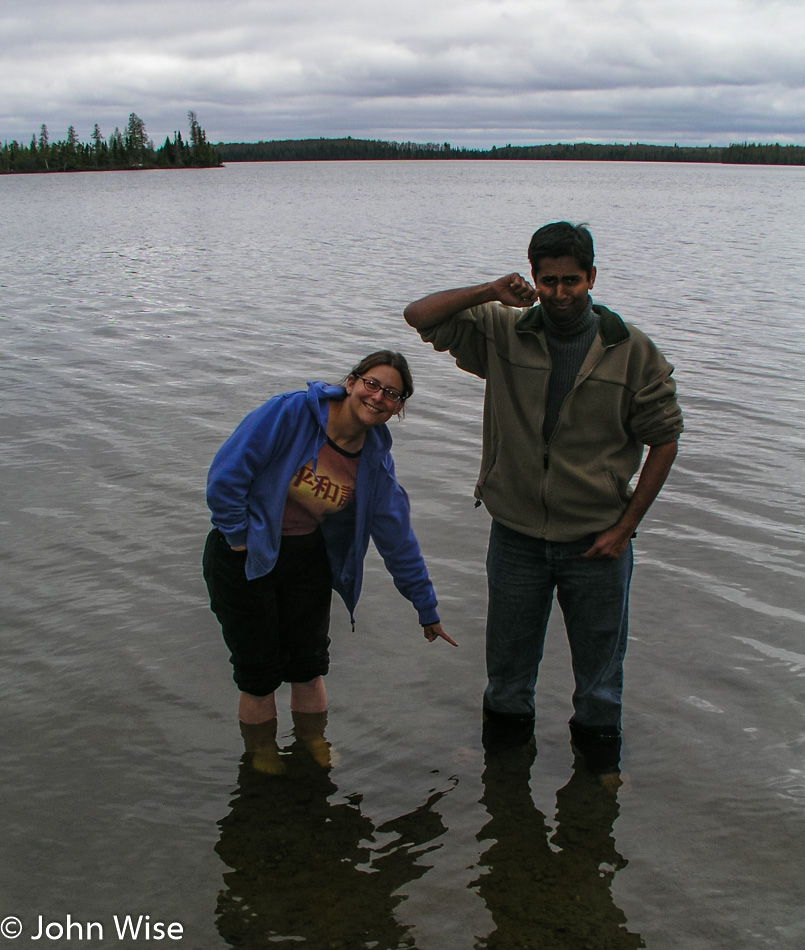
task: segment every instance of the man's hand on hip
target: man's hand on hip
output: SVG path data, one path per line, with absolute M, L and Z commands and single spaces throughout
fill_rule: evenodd
M 633 533 L 630 529 L 625 530 L 617 525 L 597 534 L 593 544 L 588 550 L 582 553 L 581 558 L 593 560 L 617 560 L 624 552 Z

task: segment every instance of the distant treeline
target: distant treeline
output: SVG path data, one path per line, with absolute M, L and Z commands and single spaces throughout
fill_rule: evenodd
M 673 162 L 747 164 L 805 165 L 805 146 L 743 143 L 720 147 L 690 147 L 631 144 L 593 144 L 589 143 L 495 147 L 488 150 L 452 147 L 450 143 L 436 144 L 401 143 L 347 138 L 333 139 L 280 140 L 251 143 L 218 143 L 215 148 L 224 162 L 386 160 L 539 160 L 594 161 Z
M 147 135 L 144 121 L 134 113 L 130 114 L 125 133 L 116 128 L 109 138 L 105 140 L 96 122 L 90 143 L 79 142 L 75 128 L 70 126 L 65 140 L 51 142 L 47 126 L 43 124 L 38 136 L 34 135 L 27 146 L 14 141 L 4 143 L 0 151 L 0 173 L 32 173 L 167 168 L 216 167 L 222 164 L 217 149 L 207 141 L 206 134 L 199 124 L 195 112 L 189 111 L 189 135 L 186 141 L 178 131 L 173 139 L 166 137 L 164 144 L 158 149 Z

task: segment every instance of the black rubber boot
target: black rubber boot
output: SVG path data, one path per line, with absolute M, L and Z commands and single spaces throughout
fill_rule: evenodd
M 483 747 L 488 754 L 493 754 L 524 745 L 534 738 L 535 716 L 501 713 L 489 709 L 485 707 L 483 711 L 482 738 Z
M 571 746 L 574 752 L 583 758 L 586 766 L 593 772 L 597 774 L 608 774 L 620 771 L 620 763 L 622 740 L 620 735 L 608 734 L 602 730 L 580 726 L 570 721 Z

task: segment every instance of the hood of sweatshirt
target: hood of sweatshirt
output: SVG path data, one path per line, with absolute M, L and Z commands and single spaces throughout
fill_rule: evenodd
M 343 400 L 347 395 L 345 387 L 339 384 L 335 385 L 319 381 L 308 381 L 306 399 L 308 408 L 319 426 L 326 431 L 329 406 L 331 400 Z M 393 439 L 386 423 L 370 427 L 367 431 L 363 452 L 377 453 L 382 454 L 390 451 Z

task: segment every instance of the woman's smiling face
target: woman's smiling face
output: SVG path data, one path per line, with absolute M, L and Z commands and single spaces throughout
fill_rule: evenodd
M 388 389 L 400 394 L 404 392 L 404 385 L 401 375 L 396 369 L 384 364 L 379 364 L 366 371 L 363 378 L 351 376 L 346 380 L 345 387 L 347 391 L 346 403 L 355 418 L 370 426 L 387 422 L 394 415 L 398 414 L 402 408 L 403 401 L 394 401 L 388 398 L 384 390 Z M 382 388 L 372 393 L 362 379 L 372 379 Z

